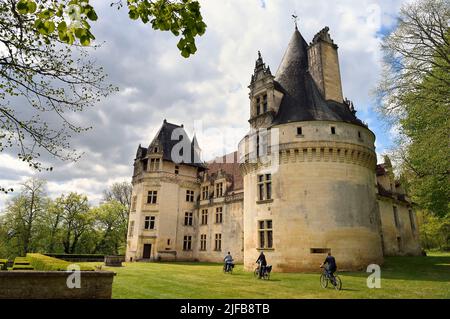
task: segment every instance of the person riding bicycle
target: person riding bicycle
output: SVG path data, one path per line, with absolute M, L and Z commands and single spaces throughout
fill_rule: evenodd
M 265 256 L 262 250 L 256 262 L 260 264 L 259 271 L 259 279 L 261 279 L 263 275 L 265 269 L 267 265 L 266 257 Z
M 325 260 L 320 266 L 321 268 L 325 266 L 325 270 L 327 275 L 330 279 L 334 278 L 334 273 L 336 272 L 337 268 L 336 262 L 334 257 L 331 254 L 331 252 L 329 252 L 328 255 Z
M 228 253 L 225 257 L 224 259 L 225 265 L 224 264 L 225 268 L 225 271 L 229 271 L 233 266 L 233 259 L 229 251 Z

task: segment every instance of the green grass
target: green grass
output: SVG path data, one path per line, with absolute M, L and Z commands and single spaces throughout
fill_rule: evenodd
M 117 275 L 114 279 L 113 288 L 113 298 L 164 298 L 175 299 L 186 298 L 191 299 L 252 298 L 282 298 L 291 299 L 314 298 L 442 298 L 450 299 L 450 253 L 440 253 L 425 257 L 387 257 L 382 268 L 382 274 L 381 289 L 367 289 L 366 280 L 369 274 L 364 272 L 339 273 L 343 283 L 343 291 L 337 291 L 331 288 L 325 289 L 320 288 L 319 279 L 320 273 L 300 274 L 294 274 L 272 273 L 270 282 L 255 279 L 252 273 L 243 271 L 242 265 L 237 265 L 232 275 L 222 273 L 222 265 L 206 263 L 125 263 L 123 268 L 103 267 L 103 269 L 116 271 Z M 90 263 L 90 265 L 99 265 L 103 263 Z

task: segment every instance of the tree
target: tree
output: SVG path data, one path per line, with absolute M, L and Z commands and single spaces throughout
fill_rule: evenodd
M 123 220 L 123 212 L 126 211 L 126 207 L 121 203 L 115 200 L 111 200 L 91 210 L 91 212 L 95 221 L 95 225 L 102 237 L 97 242 L 95 246 L 94 253 L 115 254 L 119 254 L 119 247 L 123 245 L 126 239 L 123 234 L 127 232 L 127 220 Z
M 53 168 L 43 165 L 40 159 L 42 152 L 63 160 L 76 160 L 81 156 L 71 147 L 70 140 L 72 135 L 88 130 L 90 126 L 80 125 L 69 118 L 72 113 L 81 112 L 116 90 L 113 86 L 105 84 L 105 76 L 101 67 L 97 67 L 87 59 L 88 52 L 84 47 L 90 46 L 94 36 L 91 32 L 90 23 L 97 20 L 97 13 L 88 0 L 0 0 L 0 153 L 7 148 L 17 149 L 18 158 L 37 170 Z M 139 19 L 144 23 L 150 22 L 153 28 L 157 30 L 171 31 L 175 36 L 181 36 L 177 46 L 185 58 L 196 52 L 195 37 L 204 34 L 206 26 L 201 16 L 199 2 L 192 0 L 155 0 L 128 0 L 126 4 L 131 19 L 135 20 Z M 120 9 L 124 6 L 120 0 L 110 4 Z M 0 185 L 0 191 L 7 192 L 13 190 L 4 185 Z
M 131 183 L 125 182 L 120 183 L 116 183 L 112 184 L 109 188 L 104 191 L 103 197 L 106 202 L 115 201 L 119 202 L 121 204 L 122 210 L 117 216 L 124 225 L 128 225 L 129 214 L 131 205 L 132 186 Z M 124 227 L 122 236 L 126 241 L 127 235 L 127 226 Z
M 382 81 L 379 87 L 378 92 L 381 103 L 380 110 L 391 123 L 399 127 L 400 135 L 395 153 L 400 166 L 400 171 L 408 191 L 414 201 L 422 208 L 438 216 L 444 216 L 449 213 L 450 183 L 449 184 L 450 162 L 448 154 L 448 133 L 450 129 L 450 121 L 448 115 L 450 103 L 450 31 L 448 24 L 450 17 L 450 2 L 446 0 L 421 0 L 407 5 L 402 8 L 397 29 L 384 40 L 383 46 L 386 62 Z
M 89 209 L 88 200 L 86 196 L 75 193 L 71 193 L 68 195 L 63 195 L 56 199 L 55 205 L 57 210 L 58 210 L 62 213 L 61 232 L 64 249 L 64 253 L 70 254 L 75 253 L 81 237 L 92 225 L 92 217 L 89 213 Z
M 384 58 L 382 79 L 377 90 L 378 97 L 380 101 L 380 111 L 384 114 L 389 116 L 396 121 L 404 115 L 404 101 L 408 94 L 424 87 L 423 82 L 424 78 L 430 77 L 436 80 L 435 89 L 447 96 L 450 83 L 444 72 L 449 71 L 450 57 L 448 50 L 450 43 L 448 22 L 450 18 L 450 0 L 418 0 L 405 5 L 401 8 L 396 29 L 383 40 L 382 49 Z M 443 73 L 435 72 L 442 69 Z
M 110 201 L 115 200 L 122 204 L 124 206 L 129 209 L 131 204 L 132 185 L 128 182 L 123 182 L 119 183 L 115 183 L 111 185 L 108 189 L 104 190 L 103 195 L 104 200 L 106 201 Z
M 76 45 L 72 46 L 65 45 L 59 40 L 57 35 L 51 34 L 44 36 L 36 32 L 36 15 L 24 15 L 19 13 L 19 3 L 14 0 L 0 0 L 0 148 L 0 152 L 8 148 L 17 149 L 18 158 L 26 162 L 33 168 L 51 170 L 51 167 L 43 167 L 39 159 L 42 152 L 63 160 L 76 160 L 80 156 L 70 145 L 71 135 L 90 129 L 77 124 L 69 119 L 71 114 L 82 111 L 98 102 L 100 98 L 106 96 L 115 90 L 112 86 L 104 84 L 105 76 L 102 69 L 87 59 L 88 50 Z M 6 191 L 5 186 L 0 190 Z
M 22 190 L 20 194 L 11 200 L 7 206 L 2 219 L 2 225 L 5 230 L 3 239 L 5 245 L 9 246 L 9 255 L 24 255 L 29 252 L 38 249 L 38 245 L 36 235 L 38 232 L 37 225 L 42 217 L 47 206 L 48 202 L 45 196 L 45 181 L 34 178 L 32 178 L 22 184 Z
M 88 45 L 95 38 L 91 31 L 91 23 L 98 19 L 95 9 L 88 0 L 73 0 L 69 1 L 57 0 L 9 0 L 11 11 L 15 14 L 25 16 L 32 21 L 36 31 L 45 38 L 56 34 L 61 42 L 72 44 L 77 41 L 82 45 Z M 126 5 L 130 19 L 135 20 L 139 19 L 145 24 L 150 23 L 154 30 L 171 31 L 173 35 L 181 37 L 177 45 L 183 57 L 188 57 L 196 52 L 195 37 L 203 35 L 206 29 L 200 10 L 200 4 L 194 0 L 127 0 Z M 120 9 L 125 5 L 120 1 L 111 2 L 111 6 Z

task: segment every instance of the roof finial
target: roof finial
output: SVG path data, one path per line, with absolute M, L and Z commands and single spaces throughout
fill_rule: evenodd
M 298 20 L 298 16 L 294 10 L 294 14 L 292 16 L 293 19 L 295 24 L 295 29 L 298 30 L 298 26 L 297 23 L 299 19 Z

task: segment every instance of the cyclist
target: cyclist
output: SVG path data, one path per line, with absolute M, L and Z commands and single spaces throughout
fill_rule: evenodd
M 325 270 L 328 277 L 328 278 L 333 279 L 334 277 L 334 272 L 336 272 L 337 268 L 336 262 L 334 257 L 331 254 L 331 252 L 329 252 L 328 255 L 325 260 L 320 266 L 321 268 L 325 266 Z
M 225 270 L 227 273 L 233 266 L 233 259 L 229 251 L 228 253 L 225 257 L 224 259 L 225 265 L 224 264 Z
M 259 271 L 259 279 L 261 279 L 263 275 L 263 273 L 267 265 L 267 262 L 264 254 L 261 250 L 261 252 L 256 262 L 260 264 Z

